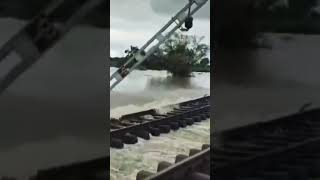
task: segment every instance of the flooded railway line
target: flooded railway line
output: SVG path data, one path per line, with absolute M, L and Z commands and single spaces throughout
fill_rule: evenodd
M 166 161 L 162 161 L 158 164 L 156 173 L 151 172 L 142 170 L 136 175 L 136 180 L 155 180 L 172 179 L 201 180 L 210 180 L 210 144 L 204 144 L 201 149 L 190 149 L 189 155 L 179 154 L 175 157 L 175 162 L 171 163 Z
M 315 179 L 320 176 L 320 155 L 317 153 L 320 149 L 320 108 L 283 117 L 274 120 L 252 124 L 232 129 L 213 133 L 211 137 L 215 143 L 211 146 L 206 144 L 198 150 L 190 148 L 189 155 L 184 155 L 177 153 L 173 162 L 163 161 L 158 161 L 156 171 L 152 171 L 141 168 L 136 174 L 136 180 L 147 179 L 153 180 L 160 179 L 179 179 L 202 180 L 210 179 L 210 172 L 216 180 L 244 180 L 253 179 L 257 180 L 268 179 L 297 179 L 295 180 Z M 213 148 L 210 154 L 210 148 Z M 120 154 L 123 151 L 119 149 Z M 148 144 L 148 140 L 144 141 Z
M 190 148 L 187 156 L 180 153 L 175 154 L 174 162 L 168 162 L 166 159 L 157 161 L 157 167 L 155 171 L 138 166 L 138 170 L 135 175 L 135 179 L 139 180 L 174 179 L 179 179 L 202 180 L 210 179 L 210 173 L 216 180 L 246 180 L 250 179 L 254 180 L 273 179 L 292 179 L 299 180 L 314 179 L 320 177 L 320 155 L 317 153 L 320 149 L 320 109 L 314 109 L 279 118 L 274 120 L 252 124 L 211 134 L 214 144 L 212 145 L 204 144 L 202 148 L 194 149 Z M 109 174 L 108 159 L 102 160 L 107 164 L 101 163 L 101 159 L 87 164 L 88 168 L 83 169 L 75 164 L 65 169 L 69 172 L 70 176 L 75 172 L 80 172 L 90 179 L 101 179 L 104 174 Z M 131 128 L 138 125 L 132 125 L 124 128 L 114 129 L 111 132 L 129 128 L 132 135 L 136 134 Z M 147 140 L 138 136 L 136 137 L 143 140 L 142 149 L 153 140 Z M 195 102 L 194 109 L 200 109 L 207 106 L 206 103 L 198 103 L 198 107 Z M 182 129 L 156 138 L 164 138 L 168 135 L 183 131 Z M 117 148 L 115 148 L 119 154 L 129 152 Z M 53 172 L 57 173 L 62 172 L 61 168 L 56 168 Z M 127 148 L 137 146 L 124 143 Z M 41 172 L 42 178 L 50 170 Z M 180 115 L 180 119 L 184 119 L 183 113 L 176 113 Z M 143 131 L 150 132 L 143 128 L 150 126 L 142 126 Z M 146 111 L 138 116 L 146 115 Z M 198 111 L 204 114 L 207 111 Z M 191 116 L 200 116 L 191 113 Z M 140 145 L 138 140 L 135 144 Z M 175 117 L 173 114 L 168 117 Z M 131 163 L 137 163 L 136 160 Z M 129 119 L 133 116 L 129 115 Z M 149 123 L 149 121 L 141 123 Z M 170 125 L 170 131 L 172 130 Z M 145 152 L 137 151 L 141 153 Z
M 110 139 L 110 146 L 120 150 L 125 144 L 134 144 L 138 142 L 138 138 L 148 141 L 152 135 L 161 139 L 166 137 L 158 135 L 162 134 L 166 134 L 172 131 L 178 132 L 180 128 L 186 130 L 187 126 L 192 125 L 197 122 L 201 122 L 209 119 L 210 106 L 209 103 L 210 96 L 205 97 L 173 105 L 173 109 L 165 114 L 160 114 L 154 109 L 131 114 L 125 115 L 117 120 L 114 119 L 111 124 Z M 210 166 L 209 168 L 210 152 L 210 146 L 205 144 L 201 149 L 190 149 L 189 155 L 176 154 L 175 163 L 171 164 L 167 162 L 159 162 L 158 168 L 156 173 L 149 172 L 139 168 L 140 172 L 136 176 L 137 179 L 158 179 L 162 177 L 179 176 L 189 168 L 194 168 L 192 177 L 203 176 L 204 174 L 209 177 Z M 110 157 L 103 157 L 82 162 L 76 162 L 72 164 L 59 166 L 38 171 L 36 175 L 29 180 L 40 180 L 44 179 L 48 180 L 53 179 L 73 179 L 86 180 L 84 179 L 96 180 L 109 179 L 110 167 Z M 145 117 L 153 117 L 151 118 L 145 119 Z M 117 124 L 113 121 L 118 121 Z
M 134 144 L 138 142 L 138 137 L 146 140 L 150 140 L 150 135 L 154 136 L 158 136 L 163 133 L 168 133 L 172 130 L 177 130 L 186 127 L 187 125 L 191 125 L 195 122 L 200 122 L 209 118 L 210 116 L 210 108 L 209 101 L 210 97 L 209 96 L 185 102 L 175 105 L 176 107 L 171 111 L 165 114 L 160 114 L 155 111 L 157 110 L 149 110 L 141 112 L 123 116 L 118 119 L 113 119 L 111 122 L 110 141 L 110 146 L 114 148 L 123 148 L 125 144 Z
M 211 174 L 218 180 L 242 180 L 253 179 L 257 180 L 268 179 L 280 180 L 289 179 L 299 180 L 306 179 L 310 179 L 320 177 L 320 158 L 319 154 L 320 146 L 320 108 L 308 111 L 302 112 L 295 114 L 270 121 L 253 124 L 220 132 L 216 132 L 212 137 L 214 142 L 211 157 Z
M 201 98 L 177 104 L 173 110 L 165 114 L 159 114 L 154 110 L 149 110 L 142 112 L 129 115 L 123 116 L 117 120 L 114 120 L 111 126 L 113 128 L 110 133 L 110 137 L 111 141 L 110 146 L 114 148 L 120 149 L 124 147 L 124 144 L 134 144 L 138 143 L 138 139 L 140 138 L 144 140 L 150 140 L 150 136 L 160 136 L 160 134 L 166 134 L 171 132 L 169 131 L 177 131 L 181 128 L 185 128 L 186 126 L 190 126 L 197 122 L 201 122 L 210 118 L 210 103 L 209 105 L 210 96 Z M 176 155 L 174 164 L 165 161 L 159 162 L 156 173 L 143 170 L 139 171 L 136 176 L 136 180 L 151 179 L 170 179 L 174 177 L 174 179 L 186 179 L 190 174 L 193 180 L 201 180 L 210 179 L 210 145 L 203 145 L 201 150 L 195 149 L 190 149 L 189 156 L 181 154 Z M 193 171 L 189 171 L 191 167 Z

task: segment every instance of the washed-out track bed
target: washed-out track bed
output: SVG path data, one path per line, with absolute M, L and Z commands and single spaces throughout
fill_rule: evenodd
M 212 135 L 213 141 L 211 159 L 211 173 L 215 180 L 306 180 L 320 176 L 320 109 L 315 109 L 309 111 L 301 112 L 281 118 L 270 121 L 262 122 L 216 133 Z
M 209 101 L 210 96 L 205 97 L 173 105 L 175 108 L 170 112 L 166 114 L 158 114 L 156 110 L 153 109 L 136 113 L 125 115 L 118 119 L 113 121 L 119 121 L 115 123 L 111 123 L 111 127 L 113 127 L 110 131 L 111 146 L 116 145 L 115 147 L 122 148 L 124 143 L 129 144 L 133 144 L 137 142 L 137 136 L 148 140 L 151 135 L 157 136 L 163 133 L 168 133 L 172 130 L 177 130 L 182 127 L 204 120 L 210 117 L 209 113 L 210 111 Z M 68 165 L 64 165 L 41 170 L 38 171 L 37 174 L 30 178 L 30 180 L 68 180 L 72 179 L 83 180 L 104 180 L 109 179 L 109 167 L 110 157 L 108 156 L 87 161 L 77 162 Z M 139 174 L 139 178 L 143 179 L 142 177 L 157 179 L 160 177 L 170 177 L 167 175 L 181 174 L 182 170 L 181 167 L 190 167 L 194 168 L 192 176 L 200 176 L 204 174 L 208 175 L 210 167 L 204 165 L 209 165 L 210 155 L 210 149 L 208 145 L 203 145 L 202 150 L 191 149 L 189 156 L 183 155 L 177 155 L 176 164 L 172 165 L 166 162 L 159 162 L 158 173 L 153 173 L 142 171 Z M 145 119 L 146 116 L 152 116 L 154 119 Z M 112 141 L 116 141 L 116 144 L 112 144 Z
M 200 122 L 209 118 L 210 116 L 210 106 L 209 102 L 210 96 L 205 97 L 177 104 L 173 110 L 165 114 L 159 114 L 154 110 L 149 110 L 137 113 L 126 115 L 118 119 L 114 119 L 111 123 L 110 138 L 110 146 L 113 148 L 123 148 L 125 144 L 134 144 L 138 142 L 138 138 L 149 140 L 151 136 L 159 136 L 164 133 L 169 133 L 173 130 L 178 130 L 179 128 L 183 128 L 196 122 Z
M 176 156 L 174 164 L 164 161 L 158 163 L 157 172 L 151 172 L 142 170 L 138 172 L 137 177 L 136 175 L 136 180 L 210 180 L 210 145 L 204 144 L 201 149 L 192 149 L 189 151 L 189 155 L 180 154 Z

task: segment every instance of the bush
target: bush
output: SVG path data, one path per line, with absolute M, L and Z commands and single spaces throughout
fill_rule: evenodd
M 166 70 L 174 76 L 181 77 L 189 77 L 192 71 L 209 71 L 209 59 L 205 57 L 209 49 L 209 46 L 201 42 L 204 37 L 190 36 L 179 33 L 175 33 L 172 37 L 167 40 L 158 50 L 141 64 L 138 69 L 164 70 Z M 126 56 L 119 58 L 115 57 L 111 59 L 111 66 L 115 67 L 119 67 L 125 63 L 129 59 L 139 50 L 137 46 L 130 46 L 130 48 L 125 51 Z
M 168 72 L 172 73 L 173 76 L 185 77 L 189 77 L 194 67 L 199 66 L 202 59 L 206 56 L 209 49 L 209 46 L 201 42 L 204 37 L 190 36 L 179 33 L 175 33 L 172 37 L 167 40 L 160 48 L 161 54 L 163 54 L 165 61 L 166 59 L 167 68 L 166 68 Z
M 183 54 L 179 53 L 181 54 L 175 53 L 177 54 L 172 54 L 169 56 L 168 57 L 167 71 L 169 71 L 173 76 L 182 77 L 189 77 L 192 71 L 192 66 L 189 62 L 191 61 L 189 57 L 187 55 Z

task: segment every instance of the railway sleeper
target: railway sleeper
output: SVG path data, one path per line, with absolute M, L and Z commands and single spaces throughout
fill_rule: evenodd
M 188 118 L 182 118 L 181 120 L 181 116 L 177 116 L 169 117 L 169 119 L 164 119 L 153 122 L 148 122 L 145 124 L 137 124 L 134 126 L 121 129 L 115 130 L 111 132 L 111 142 L 110 146 L 116 148 L 123 148 L 124 144 L 136 144 L 138 141 L 138 137 L 143 138 L 141 139 L 149 140 L 150 138 L 150 134 L 153 136 L 158 136 L 161 134 L 170 133 L 171 130 L 177 130 L 181 127 L 186 127 L 186 125 L 192 125 L 195 121 L 192 119 L 196 119 L 196 121 L 202 120 L 204 116 L 203 113 L 205 109 L 208 109 L 208 107 L 204 107 L 206 108 L 195 109 L 193 113 L 196 114 L 200 114 L 200 116 L 194 115 Z M 184 113 L 191 115 L 192 113 L 187 112 L 189 113 Z
M 175 161 L 175 163 L 172 163 L 164 161 L 158 163 L 157 172 L 158 173 L 153 173 L 148 171 L 142 170 L 137 173 L 136 179 L 138 180 L 142 180 L 149 179 L 147 180 L 166 179 L 183 179 L 181 178 L 188 180 L 210 180 L 210 167 L 208 167 L 209 162 L 211 158 L 201 158 L 203 159 L 202 163 L 189 163 L 189 165 L 184 164 L 183 165 L 183 161 L 191 161 L 193 157 L 195 157 L 203 151 L 205 151 L 211 146 L 209 145 L 203 145 L 201 149 L 202 150 L 196 149 L 192 149 L 189 151 L 189 155 L 184 155 L 180 154 L 176 156 Z M 177 167 L 178 165 L 179 167 L 179 171 L 172 171 L 166 173 L 168 174 L 163 175 L 164 171 L 168 170 L 168 169 Z
M 150 135 L 148 131 L 144 130 L 140 129 L 142 130 L 135 131 L 131 134 L 133 134 L 141 138 L 146 140 L 150 140 Z

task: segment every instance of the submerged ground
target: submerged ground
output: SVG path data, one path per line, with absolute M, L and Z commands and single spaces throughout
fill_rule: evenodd
M 135 71 L 114 90 L 111 94 L 111 102 L 110 100 L 111 110 L 110 112 L 112 117 L 118 117 L 124 114 L 152 108 L 159 108 L 159 112 L 165 112 L 171 109 L 161 108 L 163 106 L 201 97 L 206 94 L 210 95 L 210 73 L 194 73 L 194 77 L 190 79 L 173 79 L 164 71 L 150 71 Z M 194 125 L 168 134 L 163 134 L 159 137 L 151 137 L 151 140 L 147 141 L 140 139 L 138 144 L 125 146 L 123 150 L 113 149 L 110 150 L 110 176 L 112 180 L 120 179 L 127 180 L 132 180 L 136 178 L 136 173 L 140 170 L 147 170 L 152 172 L 156 172 L 157 164 L 162 161 L 174 162 L 175 155 L 182 154 L 187 154 L 191 148 L 201 148 L 202 144 L 210 144 L 210 119 Z M 116 71 L 112 67 L 111 72 Z

